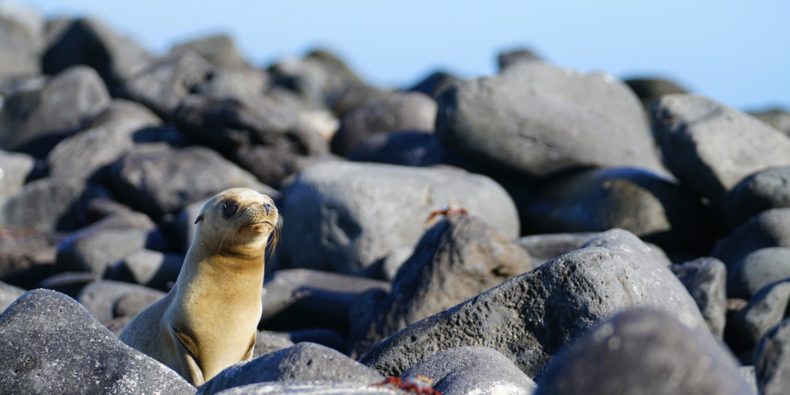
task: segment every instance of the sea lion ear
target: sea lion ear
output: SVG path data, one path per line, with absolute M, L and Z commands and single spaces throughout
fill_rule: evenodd
M 200 214 L 196 219 L 194 223 L 194 224 L 198 224 L 200 222 L 204 219 L 203 216 L 203 214 Z

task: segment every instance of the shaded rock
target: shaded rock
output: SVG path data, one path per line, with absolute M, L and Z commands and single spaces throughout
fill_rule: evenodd
M 548 234 L 524 236 L 516 240 L 516 243 L 526 250 L 533 259 L 537 267 L 539 262 L 541 263 L 580 247 L 598 235 L 598 233 L 566 233 L 564 234 Z
M 28 289 L 33 287 L 40 281 L 50 276 L 56 272 L 55 263 L 57 237 L 36 232 L 22 231 L 13 231 L 6 229 L 0 229 L 0 281 Z
M 294 382 L 272 383 L 263 383 L 253 384 L 227 389 L 218 393 L 224 395 L 267 395 L 271 394 L 308 395 L 325 395 L 336 394 L 359 395 L 389 395 L 404 394 L 406 393 L 387 386 L 319 381 L 312 382 Z
M 37 157 L 44 157 L 58 141 L 78 130 L 88 120 L 108 106 L 110 101 L 106 88 L 94 70 L 84 66 L 76 66 L 63 71 L 51 79 L 40 90 L 22 91 L 5 98 L 0 114 L 0 148 L 22 151 Z
M 664 155 L 664 161 L 669 169 L 682 183 L 702 196 L 708 198 L 715 209 L 722 209 L 726 193 L 746 176 L 769 167 L 790 164 L 790 139 L 769 126 L 735 109 L 725 106 L 705 97 L 688 94 L 665 95 L 653 106 L 651 114 L 654 133 Z
M 260 327 L 282 331 L 317 327 L 330 328 L 345 334 L 349 333 L 349 321 L 355 318 L 351 314 L 351 306 L 362 292 L 372 289 L 389 290 L 389 284 L 385 282 L 305 269 L 276 270 L 272 279 L 264 284 L 265 292 L 262 297 L 263 312 Z
M 246 100 L 252 98 L 260 97 L 266 90 L 269 84 L 268 74 L 261 70 L 244 68 L 240 69 L 235 69 L 221 68 L 214 71 L 207 80 L 194 88 L 194 94 L 219 98 L 234 98 L 238 100 Z
M 43 24 L 39 17 L 32 20 L 19 14 L 18 10 L 10 9 L 14 6 L 4 2 L 0 11 L 0 79 L 35 75 L 39 73 L 40 68 L 38 54 L 43 36 Z
M 385 375 L 398 374 L 431 354 L 439 351 L 462 346 L 485 346 L 495 349 L 510 359 L 531 378 L 537 375 L 555 353 L 594 325 L 618 311 L 635 306 L 653 306 L 670 312 L 691 327 L 704 328 L 704 322 L 692 298 L 663 262 L 653 256 L 649 248 L 633 235 L 623 230 L 613 230 L 601 234 L 579 249 L 556 258 L 530 272 L 518 276 L 457 306 L 407 327 L 374 346 L 361 361 Z
M 689 292 L 699 308 L 708 327 L 715 338 L 721 340 L 724 332 L 727 301 L 726 285 L 727 281 L 727 270 L 725 265 L 716 258 L 700 258 L 677 265 L 672 265 L 671 269 Z
M 758 111 L 750 111 L 749 114 L 754 117 L 770 125 L 786 135 L 790 135 L 790 112 L 784 109 L 777 108 Z
M 529 226 L 531 233 L 563 233 L 604 231 L 613 228 L 621 228 L 631 232 L 648 242 L 655 243 L 669 252 L 702 254 L 710 251 L 716 236 L 716 230 L 712 225 L 713 221 L 698 198 L 673 182 L 644 170 L 633 168 L 609 168 L 583 171 L 557 180 L 543 189 L 523 210 L 525 226 Z
M 171 50 L 171 52 L 178 53 L 184 51 L 193 51 L 201 56 L 217 68 L 227 68 L 236 69 L 249 67 L 237 48 L 231 37 L 225 34 L 217 34 L 202 37 L 177 44 Z
M 207 198 L 223 190 L 233 187 L 247 187 L 272 196 L 277 194 L 272 189 L 258 182 L 255 177 L 223 158 L 215 152 L 206 148 L 194 147 L 179 149 L 162 146 L 137 147 L 112 166 L 110 172 L 112 179 L 112 186 L 117 195 L 131 206 L 139 209 L 154 218 L 158 218 L 167 213 L 176 213 L 190 203 Z
M 463 301 L 503 282 L 511 277 L 530 271 L 533 267 L 531 259 L 525 250 L 479 219 L 465 215 L 450 215 L 426 232 L 416 246 L 412 255 L 402 266 L 394 280 L 388 297 L 379 305 L 377 314 L 356 345 L 356 351 L 360 354 L 376 342 L 422 319 L 450 308 Z
M 325 347 L 309 343 L 301 343 L 292 347 L 268 354 L 245 363 L 238 364 L 228 368 L 200 387 L 199 393 L 203 394 L 219 392 L 224 389 L 257 383 L 279 381 L 329 381 L 333 382 L 369 384 L 383 381 L 383 377 L 374 371 L 338 352 Z
M 784 394 L 790 386 L 790 319 L 786 319 L 776 326 L 763 336 L 755 352 L 755 370 L 757 381 L 757 385 L 761 394 L 768 395 L 777 395 Z
M 495 350 L 485 347 L 460 347 L 439 352 L 427 358 L 404 372 L 402 376 L 419 375 L 427 376 L 433 380 L 433 388 L 439 391 L 444 395 L 460 395 L 471 394 L 492 395 L 496 394 L 509 395 L 530 395 L 536 387 L 535 382 L 525 374 L 507 358 Z
M 763 336 L 773 327 L 778 324 L 784 319 L 790 316 L 790 279 L 781 282 L 768 285 L 756 293 L 749 302 L 747 306 L 739 311 L 732 320 L 732 324 L 739 335 L 739 339 L 748 350 L 754 347 Z
M 287 333 L 288 339 L 296 344 L 306 342 L 318 344 L 338 351 L 344 354 L 347 354 L 350 348 L 351 344 L 350 340 L 340 333 L 332 329 L 326 328 L 309 328 L 307 329 L 300 329 L 291 331 Z
M 177 250 L 185 253 L 190 245 L 194 237 L 196 228 L 195 222 L 205 202 L 202 200 L 198 200 L 185 206 L 176 216 L 172 225 Z
M 649 111 L 654 101 L 665 95 L 674 94 L 683 94 L 688 93 L 688 90 L 672 80 L 660 78 L 653 78 L 648 77 L 644 78 L 630 78 L 623 81 L 636 95 L 642 102 L 645 109 Z
M 0 203 L 0 225 L 7 227 L 39 232 L 73 231 L 88 224 L 86 208 L 91 199 L 107 196 L 107 191 L 98 186 L 85 183 L 79 180 L 69 180 L 45 178 L 26 184 L 22 190 L 8 197 Z
M 408 168 L 390 165 L 337 162 L 323 162 L 305 169 L 284 192 L 283 217 L 287 218 L 283 230 L 282 251 L 292 267 L 313 268 L 351 274 L 379 275 L 378 264 L 396 249 L 413 246 L 424 231 L 424 223 L 432 210 L 444 208 L 449 204 L 458 204 L 496 228 L 506 237 L 514 237 L 518 234 L 519 224 L 512 200 L 499 185 L 486 177 L 451 169 Z
M 340 128 L 333 137 L 331 146 L 333 152 L 344 156 L 351 152 L 356 145 L 367 137 L 377 133 L 412 130 L 429 132 L 433 131 L 436 115 L 436 102 L 431 98 L 423 94 L 416 93 L 394 93 L 383 98 L 369 102 L 345 114 L 341 121 Z
M 258 331 L 256 334 L 256 340 L 253 352 L 253 359 L 254 359 L 266 354 L 291 347 L 295 344 L 285 336 L 288 336 L 285 334 L 281 334 L 265 331 Z
M 529 62 L 542 61 L 541 57 L 537 55 L 534 51 L 528 48 L 514 48 L 510 49 L 504 50 L 497 54 L 497 64 L 500 71 L 504 70 L 516 64 L 523 62 Z
M 560 393 L 565 394 L 717 394 L 747 395 L 752 393 L 747 382 L 742 379 L 734 359 L 723 351 L 717 343 L 705 332 L 687 328 L 670 313 L 649 309 L 636 309 L 618 314 L 573 342 L 566 351 L 555 357 L 540 378 L 535 395 Z
M 144 129 L 158 126 L 161 122 L 154 114 L 141 105 L 132 102 L 117 100 L 111 103 L 109 107 L 90 122 L 86 129 L 62 141 L 49 153 L 47 160 L 51 176 L 57 178 L 69 178 L 86 179 L 94 175 L 100 170 L 116 161 L 135 146 L 135 136 L 141 134 Z
M 7 152 L 0 150 L 0 197 L 13 194 L 21 190 L 28 176 L 34 168 L 35 163 L 34 159 L 26 154 Z
M 752 394 L 757 394 L 758 390 L 756 381 L 755 372 L 754 366 L 742 366 L 738 368 L 738 369 L 741 374 L 741 376 L 748 384 L 752 390 Z
M 184 51 L 169 55 L 150 63 L 127 79 L 123 91 L 123 95 L 148 107 L 164 118 L 168 117 L 178 106 L 197 86 L 206 81 L 214 70 L 213 66 L 199 55 L 191 51 Z
M 88 312 L 73 300 L 62 294 L 46 290 L 34 290 L 23 295 L 0 316 L 0 338 L 5 350 L 0 356 L 0 369 L 5 372 L 4 379 L 0 381 L 0 393 L 155 393 L 192 394 L 195 389 L 170 369 L 151 358 L 123 344 L 110 332 L 90 316 Z
M 468 156 L 478 162 L 533 176 L 546 176 L 563 170 L 593 166 L 636 166 L 662 172 L 639 101 L 626 86 L 607 74 L 584 74 L 558 68 L 538 62 L 521 62 L 499 75 L 466 81 L 445 91 L 438 100 L 436 132 L 441 141 L 450 148 Z
M 42 66 L 45 74 L 57 74 L 70 67 L 78 65 L 86 65 L 96 70 L 110 90 L 114 94 L 118 93 L 124 81 L 147 64 L 152 59 L 145 49 L 127 37 L 119 35 L 99 20 L 91 18 L 78 18 L 64 23 L 68 24 L 59 28 L 59 34 L 51 39 L 43 55 Z
M 374 162 L 417 167 L 431 166 L 446 163 L 449 155 L 434 134 L 416 131 L 379 133 L 369 136 L 355 145 L 348 155 L 348 159 L 359 162 Z
M 461 79 L 448 72 L 439 70 L 431 73 L 419 81 L 414 85 L 406 90 L 408 91 L 415 92 L 419 92 L 429 96 L 435 99 L 437 99 L 444 89 L 462 81 Z
M 252 146 L 248 147 L 242 147 L 233 154 L 235 161 L 241 166 L 267 185 L 280 188 L 289 182 L 292 176 L 304 169 L 319 162 L 339 159 L 332 155 L 304 156 L 292 153 L 284 150 L 280 150 L 263 146 Z
M 769 284 L 790 278 L 790 248 L 784 247 L 772 247 L 755 250 L 733 264 L 728 279 L 728 294 L 732 297 L 740 297 L 748 300 L 762 288 Z
M 35 287 L 40 288 L 48 289 L 62 293 L 76 299 L 84 288 L 89 284 L 97 280 L 97 276 L 88 272 L 64 272 L 62 273 L 58 273 L 43 280 Z
M 99 322 L 104 323 L 118 317 L 135 315 L 141 310 L 165 295 L 165 293 L 142 286 L 106 280 L 99 280 L 88 285 L 82 290 L 77 299 Z
M 25 290 L 17 287 L 0 282 L 0 314 L 12 303 L 20 296 L 25 292 Z
M 753 217 L 729 233 L 729 235 L 717 242 L 711 255 L 726 263 L 730 267 L 750 253 L 762 248 L 773 247 L 790 247 L 790 208 L 776 209 L 767 210 Z
M 725 213 L 730 224 L 734 227 L 745 222 L 751 217 L 763 211 L 774 208 L 790 208 L 790 166 L 781 166 L 760 171 L 745 178 L 726 194 L 725 207 Z
M 152 288 L 165 291 L 169 290 L 175 282 L 181 269 L 182 264 L 185 256 L 177 254 L 169 254 L 151 250 L 143 249 L 131 253 L 107 268 L 104 274 L 104 278 L 108 279 L 142 285 Z

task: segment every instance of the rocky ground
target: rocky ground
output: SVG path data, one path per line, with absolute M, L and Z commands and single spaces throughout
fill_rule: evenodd
M 320 50 L 259 68 L 247 63 L 227 36 L 206 37 L 174 46 L 169 53 L 154 55 L 96 19 L 48 19 L 1 8 L 0 25 L 0 312 L 0 393 L 62 393 L 385 394 L 420 375 L 430 378 L 436 391 L 446 394 L 787 394 L 790 383 L 790 114 L 776 110 L 751 115 L 686 91 L 669 81 L 654 79 L 622 81 L 603 73 L 584 74 L 546 63 L 524 50 L 500 54 L 498 74 L 466 80 L 438 71 L 404 89 L 384 89 L 367 84 L 332 53 Z M 255 360 L 231 367 L 197 390 L 163 365 L 122 344 L 116 336 L 135 314 L 171 288 L 194 230 L 193 220 L 206 196 L 239 185 L 275 196 L 283 219 L 281 244 L 268 267 Z

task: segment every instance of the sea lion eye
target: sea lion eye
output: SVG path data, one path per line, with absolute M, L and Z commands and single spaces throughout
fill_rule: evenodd
M 237 211 L 239 206 L 237 202 L 228 200 L 229 201 L 224 201 L 222 205 L 222 213 L 223 217 L 227 219 L 233 216 Z

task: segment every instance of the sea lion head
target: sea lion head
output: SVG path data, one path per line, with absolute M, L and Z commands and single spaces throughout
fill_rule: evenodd
M 266 250 L 267 244 L 275 244 L 277 240 L 279 215 L 272 198 L 266 195 L 248 188 L 232 188 L 219 193 L 207 201 L 202 208 L 195 222 L 197 226 L 193 243 L 200 243 L 199 248 L 206 249 L 222 254 L 252 256 L 263 255 Z

